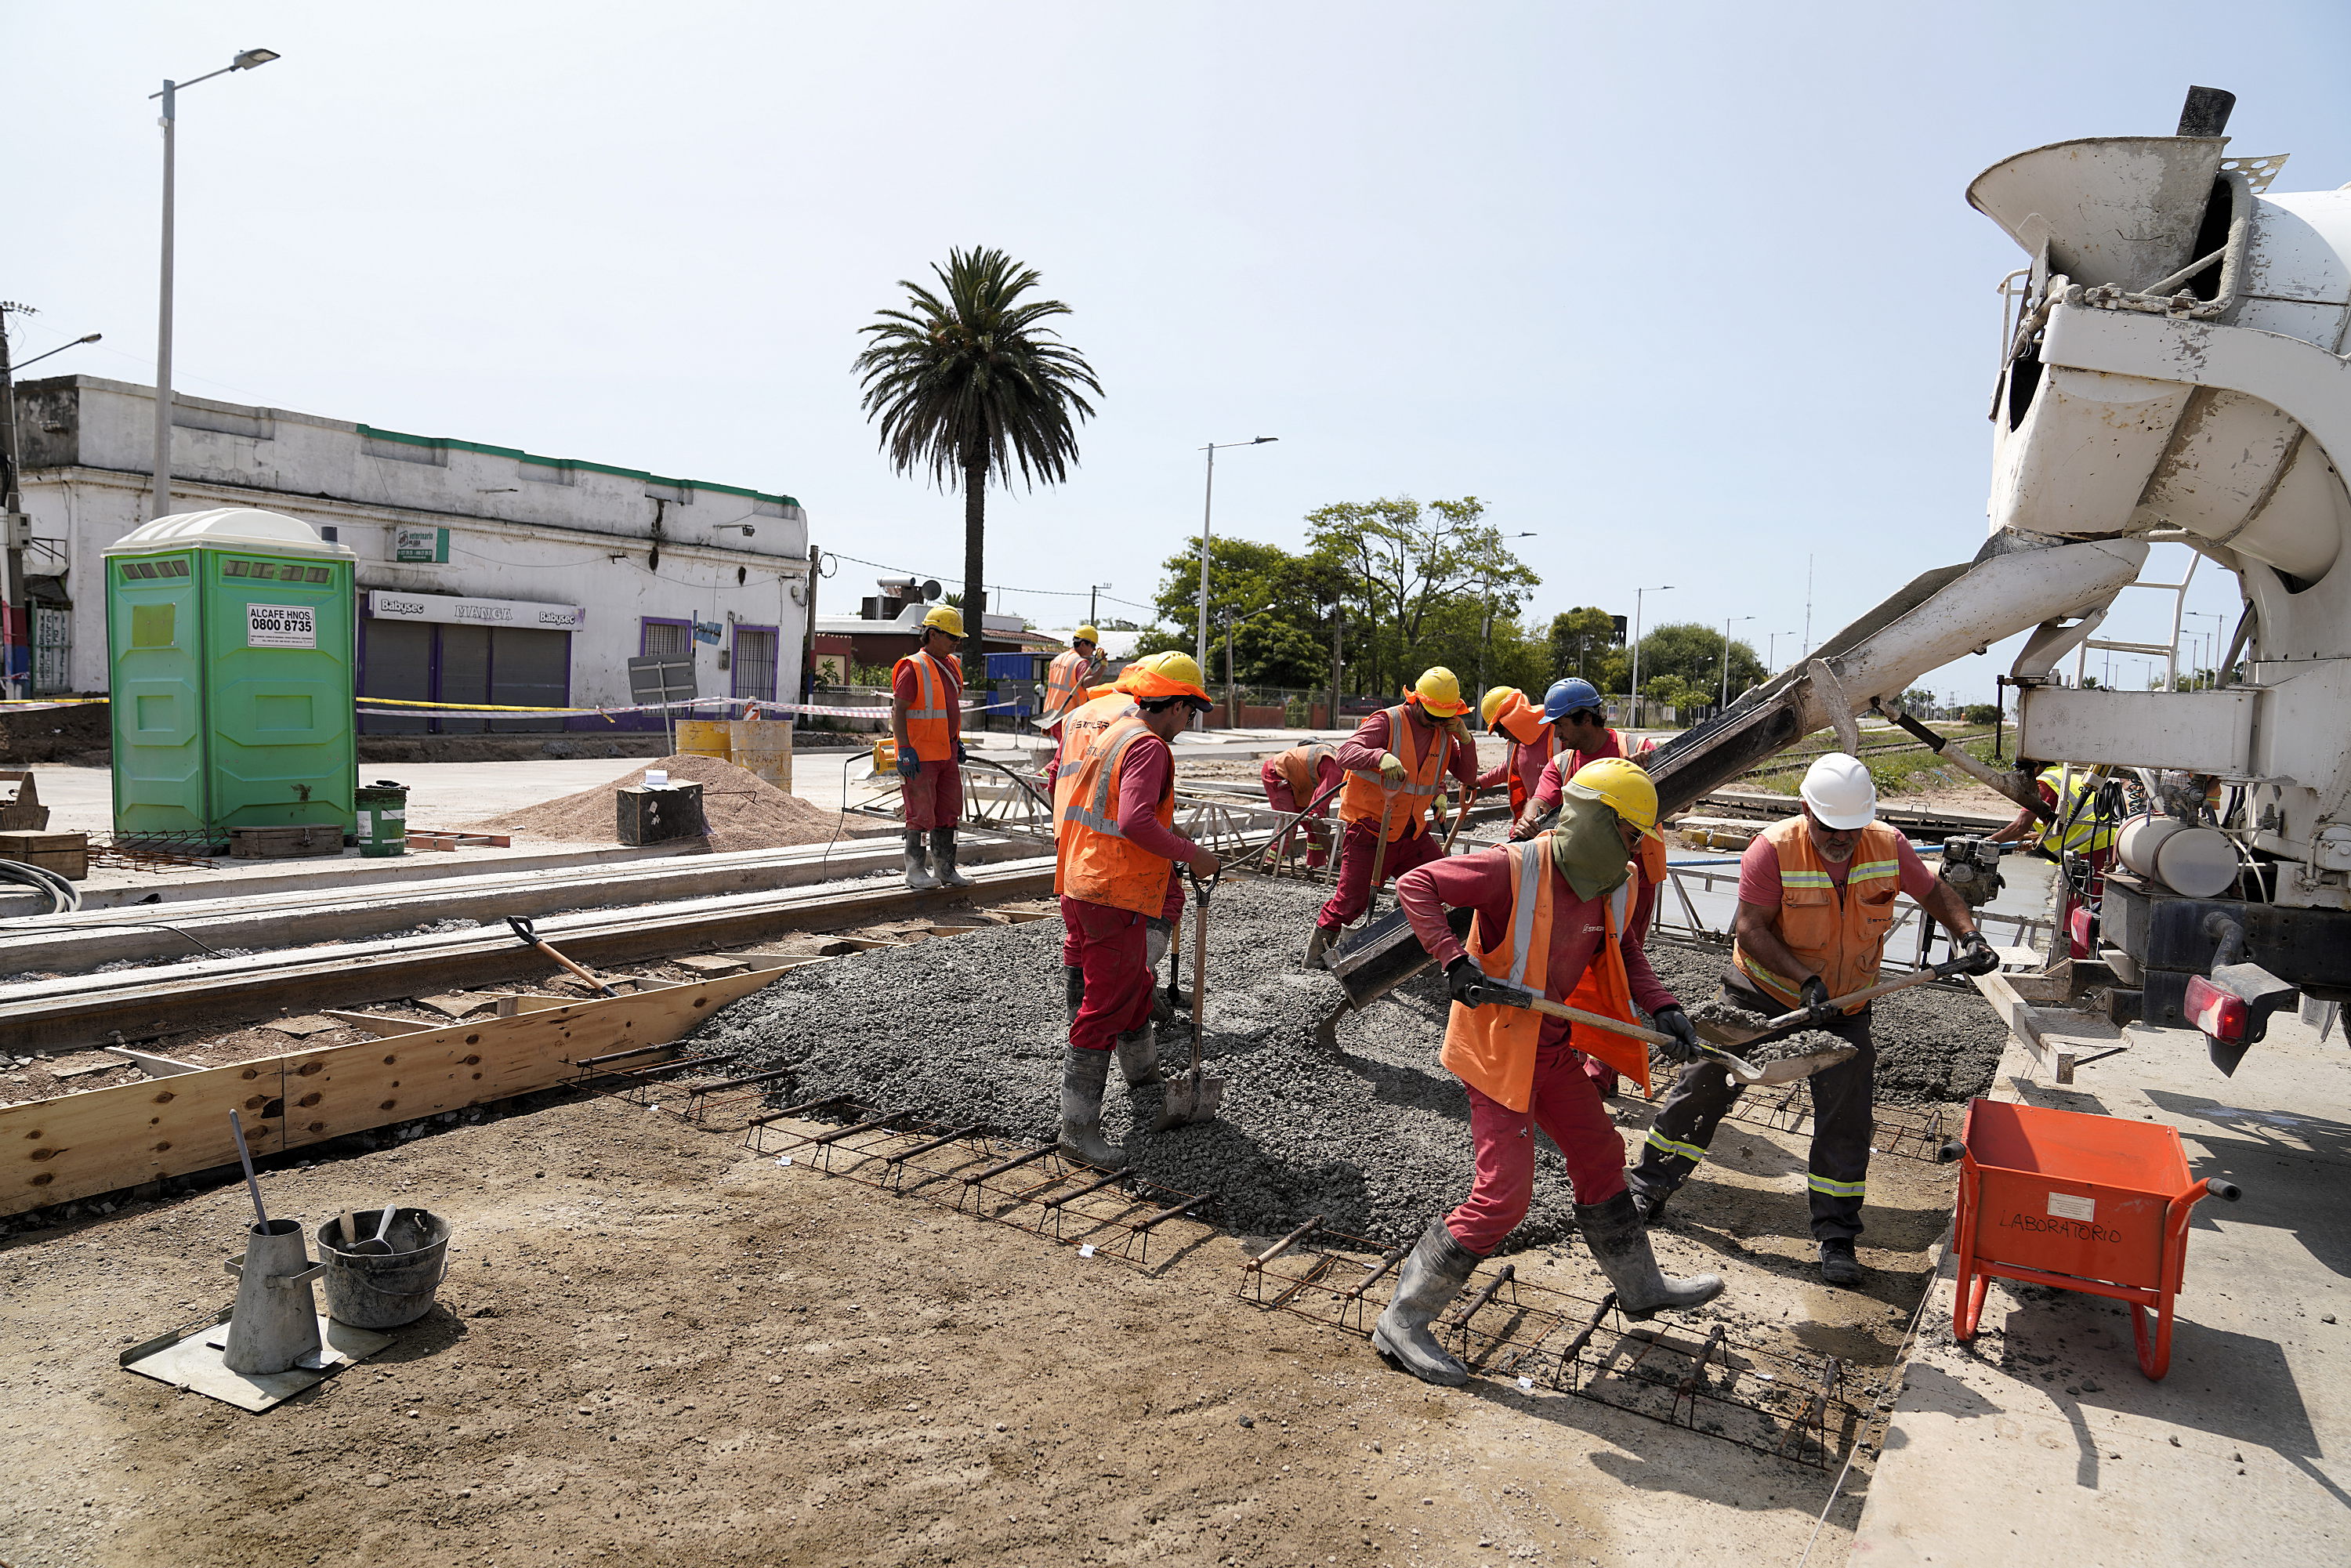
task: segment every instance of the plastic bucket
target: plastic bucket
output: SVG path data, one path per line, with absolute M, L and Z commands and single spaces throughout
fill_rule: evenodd
M 730 760 L 729 723 L 723 720 L 682 719 L 676 723 L 676 747 L 679 754 L 705 756 Z
M 449 1229 L 445 1221 L 421 1207 L 398 1207 L 384 1237 L 396 1249 L 392 1255 L 379 1256 L 347 1252 L 340 1216 L 321 1225 L 316 1233 L 319 1257 L 327 1266 L 320 1281 L 330 1317 L 353 1327 L 377 1329 L 396 1327 L 417 1320 L 430 1311 L 445 1270 Z M 361 1239 L 372 1238 L 381 1209 L 360 1209 L 359 1221 Z
M 793 725 L 766 720 L 737 720 L 729 725 L 733 761 L 773 786 L 788 792 L 791 789 Z
M 379 781 L 356 788 L 354 795 L 356 841 L 361 856 L 381 857 L 405 854 L 405 812 L 408 787 L 392 781 Z

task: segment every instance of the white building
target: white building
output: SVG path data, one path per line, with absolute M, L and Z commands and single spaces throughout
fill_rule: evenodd
M 792 497 L 455 440 L 409 434 L 287 410 L 242 406 L 174 394 L 172 510 L 252 505 L 298 517 L 357 552 L 360 593 L 360 691 L 372 696 L 528 706 L 625 706 L 632 702 L 628 660 L 649 653 L 693 660 L 695 695 L 798 701 L 806 626 L 808 547 L 806 514 Z M 152 389 L 76 374 L 22 383 L 16 389 L 22 497 L 35 540 L 26 558 L 35 604 L 37 690 L 101 694 L 108 686 L 101 549 L 150 518 L 153 406 Z M 476 732 L 484 720 L 367 719 L 364 733 Z M 561 720 L 498 721 L 497 729 L 563 727 Z

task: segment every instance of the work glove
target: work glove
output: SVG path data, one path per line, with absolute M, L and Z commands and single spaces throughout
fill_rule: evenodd
M 1800 988 L 1800 998 L 1807 1012 L 1807 1021 L 1817 1026 L 1825 1027 L 1835 1021 L 1841 1015 L 1831 1004 L 1831 997 L 1824 981 L 1817 976 L 1805 977 Z
M 1959 941 L 1959 956 L 1963 958 L 1962 972 L 1970 975 L 1988 975 L 2000 968 L 2001 959 L 1980 930 L 1970 930 L 1961 936 Z
M 1699 1037 L 1683 1009 L 1677 1005 L 1669 1005 L 1657 1009 L 1652 1016 L 1656 1029 L 1671 1036 L 1671 1042 L 1658 1044 L 1656 1049 L 1669 1060 L 1681 1065 L 1698 1061 L 1701 1055 Z
M 1401 788 L 1405 779 L 1405 768 L 1400 758 L 1391 752 L 1383 754 L 1378 764 L 1383 788 L 1392 790 Z
M 967 755 L 964 745 L 958 737 L 954 744 L 954 759 L 959 766 L 967 762 Z
M 896 755 L 896 770 L 902 778 L 911 779 L 919 776 L 922 762 L 910 747 L 900 747 Z
M 1473 960 L 1463 955 L 1447 965 L 1444 972 L 1452 999 L 1465 1006 L 1475 1008 L 1482 1003 L 1481 989 L 1488 978 Z

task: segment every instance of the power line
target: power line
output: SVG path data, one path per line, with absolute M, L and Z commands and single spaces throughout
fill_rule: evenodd
M 1090 591 L 1061 591 L 1023 588 L 991 582 L 984 585 L 988 591 L 1006 594 L 1079 598 L 1089 597 Z M 850 561 L 895 574 L 917 579 L 929 578 L 932 574 L 855 557 L 840 551 L 827 550 L 826 555 L 831 559 Z M 1106 594 L 1099 594 L 1101 600 L 1157 613 L 1156 607 L 1140 604 Z

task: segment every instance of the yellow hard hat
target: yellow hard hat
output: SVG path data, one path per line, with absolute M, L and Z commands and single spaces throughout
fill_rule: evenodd
M 966 637 L 964 622 L 960 611 L 955 607 L 940 604 L 930 609 L 923 619 L 922 625 L 926 628 L 936 629 L 958 639 Z
M 1081 625 L 1075 630 L 1072 639 L 1073 643 L 1077 642 L 1083 642 L 1100 644 L 1099 632 L 1092 625 Z
M 1179 696 L 1190 697 L 1205 705 L 1207 701 L 1199 667 L 1191 656 L 1177 651 L 1167 651 L 1134 661 L 1116 684 L 1116 689 L 1139 699 L 1153 700 Z
M 1481 722 L 1490 729 L 1498 715 L 1511 698 L 1523 699 L 1523 694 L 1519 688 L 1509 686 L 1499 686 L 1489 692 L 1480 705 Z
M 1458 680 L 1450 670 L 1440 666 L 1428 669 L 1405 695 L 1407 700 L 1416 702 L 1432 716 L 1440 718 L 1456 716 L 1468 711 L 1468 704 L 1461 698 Z
M 1602 800 L 1610 806 L 1619 818 L 1649 837 L 1659 837 L 1656 829 L 1658 801 L 1655 784 L 1646 770 L 1627 758 L 1613 758 L 1595 760 L 1580 768 L 1565 786 L 1567 791 L 1580 798 Z

